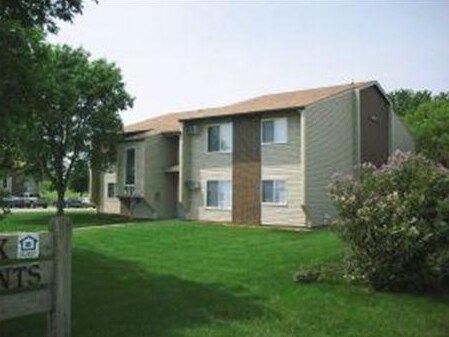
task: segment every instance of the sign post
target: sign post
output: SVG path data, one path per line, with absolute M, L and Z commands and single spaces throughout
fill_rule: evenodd
M 40 233 L 6 234 L 0 234 L 0 321 L 38 313 L 47 313 L 48 319 L 47 337 L 70 337 L 71 333 L 71 235 L 72 231 L 70 222 L 66 218 L 57 216 L 51 221 L 50 232 Z
M 51 222 L 51 229 L 53 233 L 54 251 L 54 284 L 52 294 L 52 309 L 49 314 L 48 319 L 48 337 L 70 337 L 71 325 L 71 233 L 71 225 L 65 217 L 55 217 Z

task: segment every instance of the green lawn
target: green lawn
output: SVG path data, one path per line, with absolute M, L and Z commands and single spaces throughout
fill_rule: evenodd
M 48 226 L 51 218 L 55 215 L 55 211 L 44 211 L 22 212 L 14 210 L 16 213 L 3 217 L 0 221 L 0 232 L 37 231 L 44 231 L 48 230 Z M 130 221 L 127 219 L 118 215 L 114 215 L 98 214 L 93 211 L 87 211 L 78 210 L 74 211 L 68 211 L 66 214 L 72 222 L 74 228 L 119 223 Z
M 292 282 L 292 276 L 298 266 L 322 263 L 332 263 L 341 259 L 341 243 L 332 233 L 325 231 L 300 233 L 262 229 L 240 228 L 167 221 L 144 223 L 123 227 L 97 228 L 75 232 L 73 266 L 73 337 L 208 336 L 264 337 L 297 336 L 313 337 L 338 336 L 368 337 L 405 336 L 449 336 L 449 296 L 436 297 L 400 294 L 372 293 L 364 288 L 340 283 L 321 283 L 299 285 Z M 0 337 L 33 337 L 44 336 L 45 320 L 42 315 L 1 323 Z

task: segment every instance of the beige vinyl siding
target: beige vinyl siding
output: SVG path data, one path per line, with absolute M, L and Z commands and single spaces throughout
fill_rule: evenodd
M 117 176 L 117 189 L 116 191 L 118 195 L 125 195 L 125 170 L 126 150 L 130 148 L 135 148 L 135 196 L 144 196 L 144 182 L 145 160 L 145 139 L 126 141 L 125 143 L 119 145 L 118 149 Z M 130 211 L 123 214 L 135 218 L 149 218 L 145 205 L 140 202 L 133 202 Z
M 135 218 L 157 219 L 168 218 L 172 218 L 176 216 L 176 181 L 175 173 L 166 173 L 165 170 L 178 162 L 177 149 L 177 143 L 176 138 L 169 137 L 159 134 L 155 135 L 148 135 L 145 139 L 133 141 L 129 141 L 120 145 L 118 149 L 117 194 L 124 194 L 124 187 L 125 169 L 124 165 L 126 149 L 133 147 L 136 149 L 135 164 L 136 162 L 135 185 L 135 194 L 144 198 L 135 199 L 131 207 L 131 216 Z
M 176 206 L 177 202 L 176 198 L 177 178 L 175 173 L 170 173 L 164 172 L 169 168 L 178 163 L 177 152 L 178 145 L 177 142 L 178 137 L 168 137 L 158 134 L 147 138 L 145 144 L 145 163 L 144 202 L 146 207 L 147 216 L 156 219 L 164 219 L 176 217 Z
M 352 174 L 355 163 L 356 143 L 355 134 L 355 92 L 348 93 L 334 97 L 308 107 L 302 112 L 304 116 L 303 120 L 305 124 L 303 128 L 305 135 L 304 154 L 305 208 L 311 225 L 322 225 L 328 223 L 330 217 L 334 217 L 336 213 L 328 194 L 328 188 L 334 174 Z
M 261 223 L 265 225 L 305 226 L 305 217 L 302 208 L 303 200 L 301 190 L 302 179 L 301 160 L 301 118 L 299 112 L 291 112 L 286 114 L 278 113 L 263 116 L 262 120 L 277 117 L 287 117 L 288 135 L 287 143 L 273 144 L 263 144 L 261 150 L 261 171 L 262 180 L 284 180 L 286 185 L 287 201 L 287 205 L 274 205 L 261 203 Z
M 415 151 L 415 146 L 414 141 L 411 135 L 404 124 L 396 114 L 391 110 L 391 134 L 390 138 L 391 142 L 390 154 L 394 153 L 394 151 L 399 150 L 404 152 Z
M 232 210 L 210 208 L 206 207 L 206 196 L 207 180 L 227 180 L 232 181 L 232 153 L 215 152 L 207 153 L 207 127 L 221 122 L 225 123 L 230 121 L 226 119 L 224 120 L 206 122 L 202 121 L 190 122 L 198 125 L 198 134 L 192 135 L 183 134 L 183 163 L 185 167 L 182 174 L 184 180 L 179 183 L 184 184 L 183 191 L 183 208 L 186 219 L 194 220 L 224 222 L 228 222 L 232 221 Z M 194 184 L 199 184 L 199 188 L 193 189 L 189 189 L 184 185 L 189 181 Z
M 125 170 L 126 150 L 130 148 L 135 148 L 135 194 L 142 196 L 144 193 L 144 181 L 145 159 L 145 140 L 135 140 L 137 141 L 132 141 L 121 144 L 118 147 L 118 153 L 117 157 L 118 161 L 117 166 L 117 193 L 120 195 L 124 194 L 125 182 Z
M 108 198 L 108 183 L 115 183 L 115 189 L 117 189 L 116 180 L 116 172 L 107 172 L 103 174 L 102 195 L 102 199 L 101 197 L 102 202 L 99 210 L 101 213 L 118 214 L 120 213 L 120 201 L 116 196 L 112 198 Z

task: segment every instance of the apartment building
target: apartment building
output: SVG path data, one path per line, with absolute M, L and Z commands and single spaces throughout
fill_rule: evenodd
M 125 128 L 126 139 L 118 148 L 118 160 L 115 171 L 99 175 L 99 211 L 121 213 L 136 218 L 160 219 L 177 217 L 191 220 L 294 227 L 325 225 L 335 216 L 335 210 L 326 191 L 335 174 L 353 174 L 357 165 L 363 162 L 371 162 L 380 166 L 394 150 L 414 151 L 414 143 L 409 133 L 393 111 L 386 95 L 379 83 L 373 81 L 265 95 L 222 107 L 168 114 L 130 125 Z

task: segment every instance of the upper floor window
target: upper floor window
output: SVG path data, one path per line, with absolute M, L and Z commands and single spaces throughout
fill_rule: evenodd
M 230 209 L 232 202 L 232 186 L 230 180 L 207 180 L 206 207 L 214 207 L 224 209 Z
M 286 194 L 286 185 L 285 180 L 262 180 L 262 202 L 265 203 L 282 205 L 286 205 L 287 201 Z
M 135 183 L 135 148 L 129 148 L 126 150 L 125 163 L 125 185 L 134 185 Z
M 285 143 L 287 143 L 287 138 L 288 140 L 287 133 L 288 130 L 287 125 L 287 118 L 280 118 L 266 119 L 262 120 L 261 125 L 261 136 L 262 144 Z
M 225 124 L 212 125 L 207 128 L 207 148 L 208 152 L 232 152 L 232 139 L 233 135 L 232 130 L 232 123 L 223 123 Z

